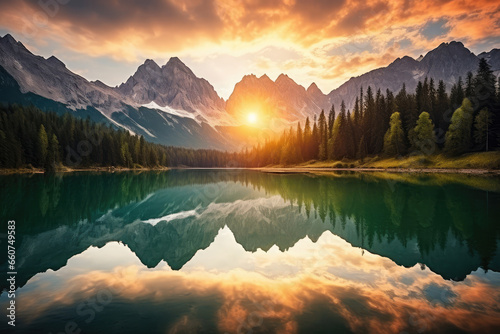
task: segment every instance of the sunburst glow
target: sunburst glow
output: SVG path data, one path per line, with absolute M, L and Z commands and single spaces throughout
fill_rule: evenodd
M 256 124 L 258 119 L 257 114 L 254 112 L 252 112 L 247 115 L 247 119 L 248 123 L 252 124 Z

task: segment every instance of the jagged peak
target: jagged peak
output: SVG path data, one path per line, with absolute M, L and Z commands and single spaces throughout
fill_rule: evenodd
M 281 83 L 294 83 L 295 85 L 295 81 L 292 79 L 287 75 L 282 73 L 282 74 L 279 75 L 275 82 L 278 84 Z
M 17 52 L 20 50 L 20 49 L 25 51 L 31 53 L 21 42 L 16 40 L 12 35 L 8 34 L 7 33 L 4 37 L 0 37 L 0 44 L 10 46 L 10 48 Z
M 319 92 L 320 94 L 324 94 L 323 93 L 319 87 L 317 86 L 315 82 L 312 82 L 308 88 L 307 87 L 307 92 L 310 94 L 315 94 Z
M 448 43 L 444 42 L 440 44 L 437 48 L 430 51 L 425 55 L 421 61 L 421 63 L 425 64 L 431 61 L 437 57 L 449 57 L 450 55 L 454 56 L 469 57 L 469 56 L 476 57 L 470 50 L 466 48 L 462 42 L 452 41 Z
M 2 41 L 12 43 L 10 44 L 15 44 L 17 43 L 17 39 L 16 41 L 15 39 L 11 34 L 7 33 L 4 37 L 0 38 Z
M 154 60 L 150 59 L 146 59 L 142 66 L 144 66 L 148 68 L 159 69 L 161 68 L 159 66 Z
M 89 81 L 93 84 L 94 84 L 99 87 L 104 88 L 110 88 L 107 85 L 100 80 L 96 80 L 94 81 Z
M 64 63 L 56 57 L 52 55 L 52 56 L 47 59 L 48 62 L 56 66 L 60 66 L 65 68 L 66 67 Z
M 404 64 L 416 62 L 416 60 L 415 59 L 411 57 L 406 55 L 401 58 L 397 58 L 388 66 L 395 65 Z
M 181 58 L 175 57 L 171 57 L 168 61 L 164 67 L 167 66 L 179 66 L 184 68 L 188 68 L 187 67 L 180 59 Z
M 270 80 L 273 81 L 266 75 L 268 74 L 264 74 L 258 79 L 265 80 Z
M 191 76 L 196 76 L 189 67 L 184 64 L 178 57 L 171 57 L 168 61 L 162 68 L 163 71 L 170 71 L 174 70 L 183 72 Z
M 448 44 L 451 46 L 455 45 L 458 46 L 463 47 L 465 48 L 464 44 L 460 41 L 452 41 Z
M 275 81 L 286 79 L 290 79 L 287 74 L 281 73 L 277 78 L 277 80 Z
M 471 51 L 465 47 L 463 43 L 458 41 L 452 41 L 450 42 L 444 42 L 440 44 L 437 48 L 428 52 L 427 54 L 432 54 L 441 52 L 445 51 L 450 52 L 455 52 L 453 53 L 460 52 L 464 52 L 471 53 Z

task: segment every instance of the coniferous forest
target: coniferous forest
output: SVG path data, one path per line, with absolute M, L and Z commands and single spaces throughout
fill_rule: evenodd
M 441 152 L 453 156 L 469 152 L 496 150 L 500 147 L 500 82 L 497 83 L 489 64 L 482 58 L 476 74 L 469 73 L 465 79 L 460 78 L 452 87 L 449 95 L 443 81 L 435 82 L 432 78 L 419 82 L 414 92 L 409 92 L 404 85 L 398 93 L 361 88 L 352 110 L 347 110 L 343 101 L 337 111 L 333 105 L 327 113 L 323 111 L 312 120 L 306 119 L 304 126 L 300 123 L 286 131 L 277 140 L 270 140 L 239 153 L 231 153 L 214 150 L 199 150 L 164 146 L 147 142 L 143 138 L 107 125 L 77 118 L 67 114 L 60 116 L 50 112 L 43 112 L 35 108 L 12 105 L 0 107 L 0 168 L 36 167 L 50 171 L 62 166 L 81 168 L 93 166 L 115 166 L 131 168 L 142 167 L 151 168 L 164 166 L 215 167 L 259 167 L 278 164 L 289 165 L 314 160 L 324 160 L 363 159 L 369 156 L 397 157 L 418 154 L 430 155 Z
M 255 166 L 263 166 L 274 164 L 288 165 L 313 160 L 322 160 L 363 159 L 368 156 L 398 157 L 418 154 L 429 155 L 442 152 L 450 156 L 454 156 L 469 152 L 476 152 L 496 150 L 500 147 L 500 82 L 497 83 L 489 64 L 482 58 L 476 74 L 468 73 L 465 83 L 461 78 L 452 86 L 449 94 L 443 81 L 436 82 L 432 79 L 425 78 L 423 82 L 419 81 L 414 93 L 408 92 L 405 86 L 396 94 L 388 90 L 384 92 L 361 88 L 352 110 L 347 110 L 343 101 L 340 106 L 340 110 L 336 111 L 334 105 L 328 113 L 322 111 L 317 119 L 306 119 L 304 127 L 300 123 L 284 132 L 278 140 L 268 142 L 261 146 L 254 147 L 248 156 Z

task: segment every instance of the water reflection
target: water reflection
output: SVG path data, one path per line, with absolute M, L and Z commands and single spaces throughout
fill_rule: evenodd
M 166 173 L 73 174 L 55 177 L 8 176 L 0 178 L 7 191 L 2 193 L 3 215 L 18 220 L 18 277 L 21 324 L 27 329 L 42 328 L 60 332 L 71 318 L 87 333 L 102 330 L 135 332 L 147 322 L 152 332 L 298 332 L 338 331 L 373 332 L 482 330 L 487 331 L 499 328 L 499 284 L 500 258 L 498 254 L 500 194 L 497 179 L 460 176 L 415 176 L 360 174 L 336 175 L 276 175 L 253 172 L 174 171 Z M 90 314 L 85 307 L 77 311 L 78 306 L 98 297 L 104 305 L 89 323 Z M 24 187 L 29 193 L 15 192 Z M 6 298 L 4 292 L 0 298 L 2 305 Z

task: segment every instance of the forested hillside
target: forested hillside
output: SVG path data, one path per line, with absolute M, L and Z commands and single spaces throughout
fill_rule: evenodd
M 83 168 L 97 166 L 111 166 L 132 168 L 143 167 L 177 166 L 181 165 L 206 167 L 211 166 L 223 167 L 229 164 L 230 159 L 234 159 L 235 155 L 213 150 L 199 150 L 169 147 L 148 142 L 141 136 L 132 135 L 124 130 L 117 130 L 107 125 L 73 117 L 68 113 L 60 116 L 52 112 L 45 112 L 33 107 L 23 107 L 15 105 L 0 106 L 0 168 L 16 168 L 29 167 L 42 168 L 48 171 L 54 170 L 62 166 L 77 168 Z
M 418 83 L 415 92 L 408 92 L 404 86 L 396 95 L 391 90 L 374 92 L 369 86 L 365 92 L 362 87 L 352 112 L 347 110 L 343 101 L 337 114 L 334 105 L 328 113 L 322 111 L 318 118 L 311 121 L 308 117 L 303 127 L 299 122 L 296 127 L 284 132 L 279 140 L 267 142 L 264 146 L 257 146 L 247 155 L 253 166 L 263 166 L 274 164 L 288 165 L 313 160 L 363 159 L 368 156 L 380 155 L 390 157 L 420 154 L 430 155 L 443 152 L 451 156 L 469 152 L 477 152 L 497 149 L 500 145 L 500 88 L 488 63 L 483 58 L 480 62 L 476 75 L 470 72 L 465 80 L 460 79 L 453 85 L 449 95 L 443 81 L 436 82 L 431 78 Z

